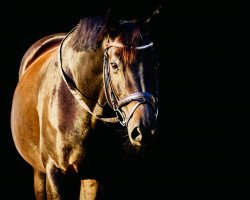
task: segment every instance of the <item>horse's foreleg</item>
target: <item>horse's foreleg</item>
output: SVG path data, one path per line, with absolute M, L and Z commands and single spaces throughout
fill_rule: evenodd
M 81 183 L 80 196 L 80 200 L 103 200 L 104 198 L 103 191 L 102 191 L 100 183 L 93 179 L 85 179 L 87 180 L 82 180 Z
M 43 173 L 35 169 L 34 170 L 34 187 L 35 195 L 37 200 L 45 200 L 46 198 L 46 175 Z
M 47 168 L 46 169 L 46 187 L 47 199 L 50 200 L 68 200 L 79 199 L 80 187 L 80 180 L 75 176 L 74 175 L 63 172 L 55 166 L 51 166 Z

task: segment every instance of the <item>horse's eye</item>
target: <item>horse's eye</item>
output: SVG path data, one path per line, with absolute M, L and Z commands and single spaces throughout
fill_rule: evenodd
M 118 67 L 117 63 L 113 62 L 110 63 L 111 66 L 115 73 L 116 72 L 118 71 Z

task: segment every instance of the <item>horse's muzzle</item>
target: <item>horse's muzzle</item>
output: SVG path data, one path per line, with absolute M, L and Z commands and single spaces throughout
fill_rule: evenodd
M 139 147 L 144 146 L 148 146 L 152 144 L 156 136 L 157 130 L 157 120 L 155 117 L 155 112 L 153 107 L 149 104 L 141 104 L 136 110 L 130 121 L 128 125 L 128 132 L 130 140 L 132 144 L 133 145 Z

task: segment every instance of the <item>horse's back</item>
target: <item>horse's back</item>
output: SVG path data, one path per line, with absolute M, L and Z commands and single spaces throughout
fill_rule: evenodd
M 26 52 L 23 57 L 21 61 L 21 64 L 19 70 L 19 80 L 21 77 L 24 73 L 34 61 L 38 59 L 39 57 L 45 53 L 46 53 L 58 46 L 64 38 L 66 34 L 64 33 L 57 33 L 59 34 L 55 34 L 47 36 L 43 38 L 42 38 L 33 44 Z

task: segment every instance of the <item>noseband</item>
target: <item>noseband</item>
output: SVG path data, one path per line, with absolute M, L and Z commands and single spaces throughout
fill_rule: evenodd
M 138 107 L 139 107 L 139 105 L 148 103 L 152 106 L 155 112 L 155 118 L 159 117 L 158 116 L 158 112 L 157 99 L 151 93 L 145 92 L 138 92 L 132 93 L 121 99 L 119 99 L 116 95 L 112 86 L 112 81 L 111 81 L 109 64 L 108 59 L 108 50 L 110 47 L 114 47 L 121 48 L 125 46 L 120 43 L 114 42 L 108 43 L 108 46 L 105 48 L 104 53 L 103 76 L 104 74 L 104 87 L 106 98 L 110 106 L 112 107 L 116 114 L 119 121 L 122 126 L 128 126 L 129 121 Z M 128 116 L 127 118 L 121 108 L 125 106 L 134 101 L 136 101 L 137 102 L 130 112 Z M 143 50 L 147 48 L 149 48 L 153 46 L 152 42 L 144 46 L 130 47 L 139 50 Z
M 159 117 L 158 116 L 158 112 L 157 99 L 151 93 L 145 92 L 140 92 L 132 93 L 123 98 L 119 100 L 119 99 L 115 94 L 113 87 L 112 87 L 110 74 L 108 58 L 108 48 L 113 47 L 121 48 L 125 46 L 115 42 L 109 43 L 107 48 L 105 48 L 104 53 L 103 73 L 104 85 L 104 89 L 107 101 L 116 114 L 116 117 L 112 117 L 108 118 L 102 117 L 92 112 L 88 105 L 85 102 L 87 99 L 79 90 L 74 84 L 72 84 L 73 80 L 70 80 L 63 68 L 62 57 L 62 52 L 63 44 L 66 39 L 76 28 L 75 27 L 68 33 L 62 41 L 59 48 L 58 57 L 58 63 L 60 72 L 63 79 L 67 87 L 72 94 L 83 108 L 92 115 L 96 117 L 96 118 L 105 122 L 115 123 L 119 121 L 122 126 L 128 126 L 129 121 L 133 115 L 138 106 L 142 104 L 149 103 L 153 108 L 155 112 L 155 118 Z M 134 101 L 138 102 L 132 109 L 127 118 L 121 108 L 125 106 Z M 130 47 L 139 50 L 143 50 L 152 47 L 153 43 L 152 42 L 146 45 L 135 47 Z

